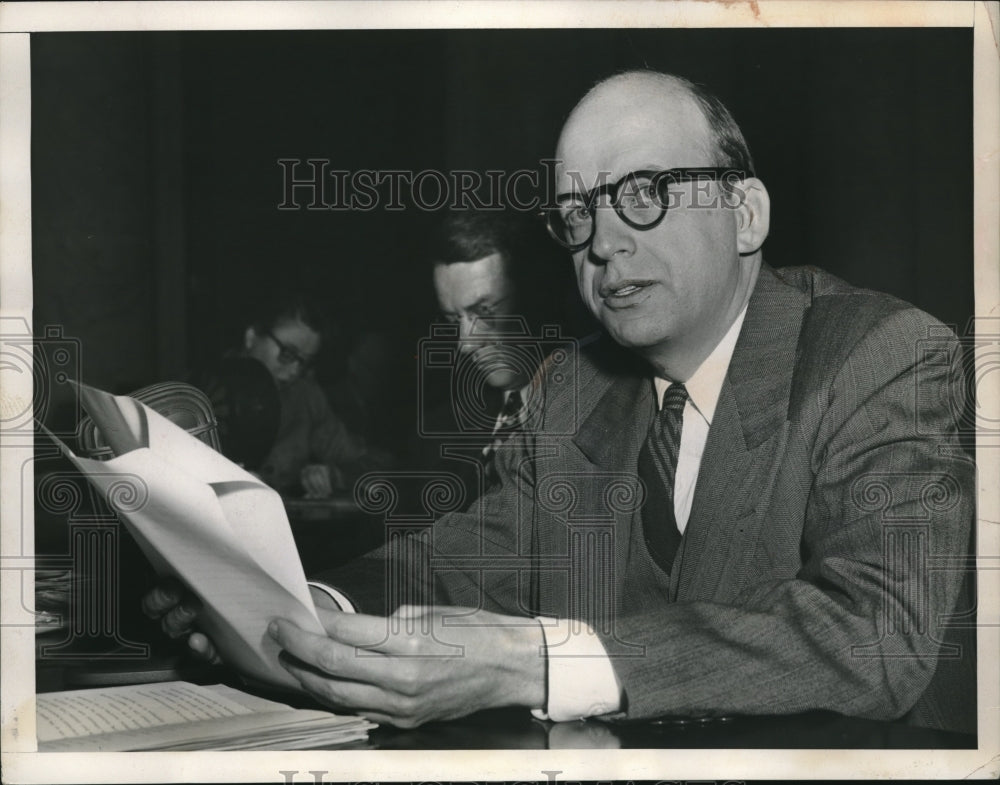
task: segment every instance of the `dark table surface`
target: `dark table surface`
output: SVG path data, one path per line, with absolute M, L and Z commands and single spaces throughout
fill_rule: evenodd
M 824 749 L 976 749 L 976 737 L 895 723 L 845 717 L 831 712 L 814 712 L 785 716 L 747 716 L 711 721 L 672 720 L 628 723 L 609 723 L 593 720 L 564 723 L 541 722 L 532 718 L 529 712 L 518 709 L 503 709 L 479 713 L 459 721 L 426 725 L 412 731 L 383 726 L 371 734 L 370 741 L 378 749 L 642 749 L 674 748 L 737 749 L 777 748 Z

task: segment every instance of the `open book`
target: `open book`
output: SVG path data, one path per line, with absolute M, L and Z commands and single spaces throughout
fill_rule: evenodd
M 61 444 L 64 453 L 102 494 L 126 525 L 159 574 L 177 576 L 204 603 L 198 624 L 209 635 L 226 662 L 250 677 L 298 691 L 301 685 L 278 663 L 279 646 L 265 632 L 271 618 L 283 617 L 312 633 L 325 634 L 314 607 L 280 496 L 271 488 L 152 409 L 127 396 L 114 396 L 81 384 L 81 401 L 115 456 L 107 462 L 82 458 Z
M 303 749 L 338 746 L 365 739 L 373 724 L 359 717 L 338 715 L 323 711 L 296 709 L 221 685 L 199 686 L 184 681 L 41 694 L 37 699 L 37 739 L 40 752 L 101 751 L 152 751 Z

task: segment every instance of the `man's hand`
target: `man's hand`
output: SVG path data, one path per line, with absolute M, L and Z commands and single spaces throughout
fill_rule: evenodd
M 282 663 L 320 702 L 348 708 L 374 721 L 409 728 L 434 720 L 454 719 L 484 708 L 513 705 L 541 708 L 545 702 L 546 665 L 543 630 L 535 620 L 461 608 L 423 609 L 405 605 L 388 618 L 318 609 L 328 636 L 310 634 L 287 620 L 276 619 L 268 631 L 283 648 Z
M 166 577 L 141 599 L 142 612 L 149 618 L 155 620 L 159 619 L 161 628 L 166 635 L 173 639 L 188 636 L 187 644 L 196 657 L 214 664 L 221 663 L 222 659 L 210 638 L 194 629 L 201 606 L 200 601 L 175 578 Z M 325 593 L 310 586 L 310 594 L 317 609 L 336 609 L 336 603 Z
M 326 498 L 331 495 L 333 489 L 329 467 L 322 464 L 312 464 L 304 467 L 300 473 L 300 482 L 304 491 L 305 498 Z
M 173 639 L 188 636 L 187 642 L 189 647 L 198 658 L 214 664 L 222 661 L 212 641 L 202 633 L 194 631 L 194 625 L 201 607 L 201 602 L 178 581 L 172 578 L 165 578 L 142 598 L 142 611 L 150 619 L 159 619 L 161 628 L 166 635 Z

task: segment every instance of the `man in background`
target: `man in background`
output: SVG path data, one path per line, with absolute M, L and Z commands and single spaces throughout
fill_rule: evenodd
M 540 397 L 532 391 L 531 383 L 544 358 L 536 339 L 543 324 L 557 326 L 562 336 L 565 319 L 564 296 L 571 291 L 572 282 L 553 257 L 544 230 L 530 215 L 499 211 L 455 210 L 444 215 L 435 228 L 426 251 L 441 319 L 450 327 L 444 340 L 455 340 L 454 365 L 449 371 L 443 402 L 425 396 L 413 452 L 419 465 L 438 465 L 458 474 L 472 495 L 478 495 L 476 464 L 480 467 L 486 486 L 497 481 L 493 460 L 496 452 L 513 433 L 529 425 L 529 415 L 541 405 Z M 470 461 L 444 460 L 444 452 L 464 453 Z
M 242 347 L 236 356 L 255 361 L 268 372 L 277 392 L 278 416 L 270 443 L 259 463 L 246 467 L 257 472 L 261 479 L 283 494 L 311 498 L 326 498 L 336 491 L 347 491 L 362 473 L 385 466 L 388 460 L 332 411 L 324 393 L 310 373 L 327 331 L 327 323 L 319 306 L 302 293 L 289 290 L 270 293 L 259 301 L 242 334 Z M 227 384 L 237 384 L 248 375 L 234 375 Z

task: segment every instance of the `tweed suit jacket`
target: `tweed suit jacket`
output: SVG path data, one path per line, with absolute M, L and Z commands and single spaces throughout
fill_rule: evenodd
M 385 613 L 402 603 L 425 602 L 586 621 L 601 638 L 622 688 L 622 718 L 639 719 L 667 715 L 772 714 L 818 709 L 962 730 L 974 730 L 974 647 L 952 644 L 942 620 L 960 608 L 961 573 L 928 567 L 968 553 L 974 508 L 974 468 L 957 439 L 963 387 L 954 336 L 930 316 L 890 296 L 853 288 L 818 269 L 763 267 L 751 298 L 706 443 L 689 520 L 670 575 L 658 568 L 645 545 L 641 484 L 636 475 L 638 453 L 654 413 L 655 397 L 649 370 L 607 339 L 579 352 L 571 385 L 551 372 L 542 381 L 546 399 L 534 434 L 509 441 L 497 456 L 502 484 L 463 511 L 445 515 L 427 529 L 388 532 L 386 547 L 324 576 L 369 613 Z M 548 657 L 558 657 L 560 641 L 548 639 Z

